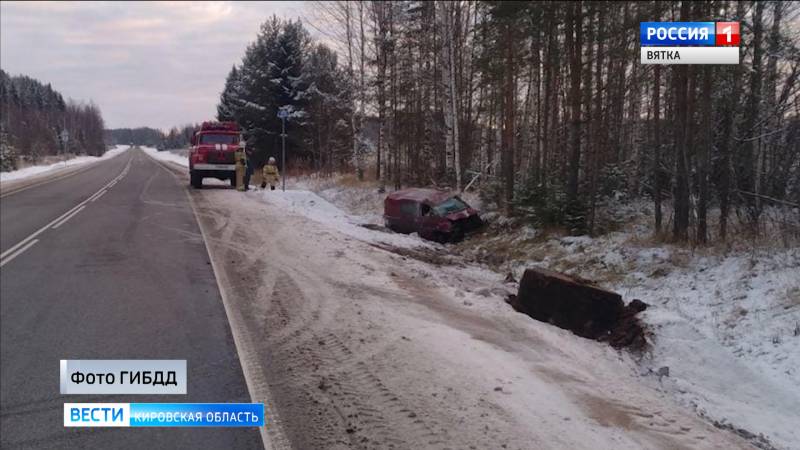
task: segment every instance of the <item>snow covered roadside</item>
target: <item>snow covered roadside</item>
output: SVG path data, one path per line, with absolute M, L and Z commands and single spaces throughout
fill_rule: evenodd
M 374 220 L 368 217 L 356 216 L 345 213 L 331 203 L 312 192 L 307 190 L 288 190 L 284 192 L 280 190 L 255 190 L 251 195 L 266 203 L 288 212 L 302 216 L 331 228 L 346 235 L 366 242 L 411 248 L 425 247 L 430 248 L 436 244 L 417 238 L 419 237 L 365 228 L 364 224 L 374 224 Z
M 157 149 L 150 147 L 140 147 L 144 152 L 155 159 L 160 161 L 171 162 L 179 165 L 184 167 L 188 167 L 188 158 L 172 152 L 170 151 L 158 151 Z
M 650 241 L 651 230 L 635 224 L 624 230 L 594 239 L 586 236 L 542 239 L 537 230 L 526 226 L 507 235 L 485 236 L 482 243 L 487 245 L 470 251 L 478 261 L 493 259 L 502 261 L 502 273 L 512 272 L 517 280 L 527 266 L 540 266 L 588 278 L 622 294 L 627 303 L 636 297 L 651 305 L 642 317 L 653 332 L 652 351 L 638 362 L 643 381 L 719 426 L 734 429 L 765 448 L 793 449 L 800 440 L 800 432 L 795 425 L 800 422 L 800 371 L 800 248 L 784 248 L 738 251 L 725 254 L 713 249 L 693 252 L 684 248 Z M 310 188 L 335 204 L 357 213 L 359 218 L 377 217 L 383 195 L 368 187 L 338 186 L 335 181 L 300 179 L 286 184 Z M 316 219 L 321 222 L 352 221 L 352 217 L 340 211 Z M 462 286 L 469 280 L 485 280 L 486 276 L 473 267 L 471 275 L 457 275 Z M 306 206 L 296 211 L 309 217 L 320 214 Z M 669 367 L 669 376 L 657 376 L 658 369 Z M 374 240 L 383 233 L 365 236 L 361 240 Z M 445 276 L 451 269 L 443 268 L 436 276 Z M 476 244 L 467 241 L 457 251 Z M 458 288 L 451 294 L 464 294 Z
M 663 367 L 669 367 L 669 377 L 648 376 L 653 387 L 676 397 L 686 406 L 719 425 L 736 429 L 768 447 L 761 435 L 774 447 L 788 449 L 798 448 L 800 415 L 800 261 L 800 248 L 763 249 L 724 255 L 712 250 L 692 252 L 684 248 L 663 244 L 655 245 L 630 230 L 593 239 L 585 236 L 551 239 L 530 248 L 541 258 L 526 264 L 547 267 L 597 280 L 607 287 L 621 293 L 627 302 L 637 297 L 651 306 L 642 316 L 653 332 L 651 352 L 640 362 L 643 372 L 650 375 Z M 525 265 L 519 262 L 514 271 L 520 275 Z
M 0 182 L 14 181 L 28 178 L 67 167 L 70 167 L 92 163 L 113 157 L 128 149 L 128 145 L 116 145 L 114 148 L 107 151 L 101 156 L 79 156 L 65 161 L 47 165 L 32 166 L 17 170 L 8 172 L 0 172 Z
M 689 258 L 685 267 L 666 274 L 662 279 L 638 275 L 619 282 L 619 289 L 634 297 L 646 297 L 657 306 L 646 312 L 644 319 L 656 332 L 652 355 L 653 365 L 670 367 L 670 377 L 664 380 L 663 387 L 697 409 L 698 413 L 722 424 L 767 437 L 772 444 L 781 448 L 799 448 L 800 398 L 800 249 L 794 248 L 746 255 L 718 256 L 706 255 Z M 648 258 L 652 253 L 645 249 L 639 252 L 640 257 Z
M 291 177 L 287 179 L 287 188 L 311 191 L 345 211 L 350 215 L 357 216 L 362 223 L 371 223 L 377 225 L 383 225 L 382 209 L 386 193 L 379 193 L 375 184 L 368 181 L 358 182 L 353 175 L 349 181 L 351 185 L 343 186 L 341 182 L 347 178 L 338 175 L 331 177 Z M 477 195 L 470 193 L 463 193 L 459 196 L 474 208 L 481 209 L 481 202 Z
M 437 265 L 399 253 L 376 250 L 373 244 L 413 238 L 360 228 L 342 212 L 310 192 L 255 191 L 242 195 L 230 190 L 207 190 L 192 192 L 215 266 L 224 272 L 223 288 L 245 328 L 242 341 L 255 346 L 243 357 L 265 372 L 255 386 L 270 386 L 273 418 L 297 448 L 363 447 L 370 448 L 620 448 L 750 448 L 734 434 L 715 428 L 675 403 L 667 395 L 641 383 L 635 363 L 625 354 L 514 312 L 503 302 L 507 287 L 499 274 L 477 266 Z M 253 400 L 264 399 L 257 388 Z

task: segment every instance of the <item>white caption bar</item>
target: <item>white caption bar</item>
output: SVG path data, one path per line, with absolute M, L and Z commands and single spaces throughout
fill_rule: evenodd
M 84 394 L 102 395 L 111 394 L 140 394 L 183 395 L 187 394 L 187 379 L 186 360 L 60 360 L 60 391 L 61 395 Z
M 668 65 L 677 64 L 739 64 L 739 47 L 641 47 L 641 64 L 664 64 Z

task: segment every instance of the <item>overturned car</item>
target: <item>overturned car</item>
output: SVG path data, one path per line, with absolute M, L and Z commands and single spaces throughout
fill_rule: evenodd
M 423 238 L 443 243 L 448 242 L 455 242 L 461 240 L 465 234 L 480 228 L 483 224 L 479 216 L 478 211 L 472 208 L 460 198 L 447 192 L 430 189 L 411 188 L 393 192 L 387 196 L 384 202 L 384 218 L 386 227 L 396 232 L 405 233 L 417 232 Z

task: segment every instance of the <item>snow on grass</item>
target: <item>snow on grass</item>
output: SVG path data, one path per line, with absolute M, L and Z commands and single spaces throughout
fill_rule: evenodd
M 55 170 L 73 166 L 82 165 L 95 162 L 113 157 L 128 149 L 128 145 L 117 145 L 112 149 L 107 151 L 101 156 L 78 156 L 65 161 L 52 164 L 32 166 L 13 171 L 5 172 L 0 172 L 0 182 L 10 181 L 23 179 Z
M 455 247 L 455 251 L 472 256 L 475 261 L 488 263 L 500 273 L 512 272 L 518 280 L 526 267 L 540 266 L 595 280 L 603 286 L 621 293 L 626 303 L 637 297 L 651 306 L 642 316 L 653 332 L 651 352 L 638 362 L 647 382 L 713 422 L 765 437 L 776 448 L 798 448 L 800 415 L 800 251 L 796 246 L 756 250 L 742 248 L 723 255 L 718 249 L 692 251 L 682 247 L 651 241 L 652 231 L 640 218 L 648 216 L 648 205 L 634 203 L 627 206 L 630 222 L 621 230 L 596 238 L 586 236 L 546 238 L 545 233 L 530 226 L 510 227 L 512 221 L 493 213 L 483 215 L 498 226 L 477 239 L 469 240 Z M 358 214 L 359 219 L 378 223 L 383 196 L 369 183 L 342 184 L 339 179 L 302 179 L 289 182 L 294 186 L 316 191 L 320 196 L 350 212 Z M 480 271 L 443 267 L 433 277 L 453 279 L 458 287 L 451 294 L 477 304 L 481 302 L 481 284 L 499 286 L 498 278 L 489 283 L 485 275 L 478 276 Z M 318 221 L 350 228 L 354 219 L 329 204 L 313 212 L 313 206 L 324 200 L 306 191 L 291 207 L 305 215 L 316 215 Z M 660 367 L 669 367 L 669 376 L 657 377 L 653 375 Z M 366 241 L 383 233 L 362 229 Z M 399 246 L 417 243 L 406 235 L 404 242 L 395 242 Z
M 797 331 L 800 321 L 800 249 L 786 249 L 747 255 L 700 255 L 686 258 L 685 267 L 677 267 L 659 277 L 671 265 L 657 262 L 651 274 L 660 266 L 663 270 L 653 276 L 624 279 L 617 288 L 627 296 L 641 298 L 654 306 L 644 314 L 644 319 L 655 332 L 652 359 L 653 366 L 670 366 L 670 376 L 664 387 L 700 413 L 714 420 L 766 436 L 774 445 L 790 448 L 800 442 L 800 407 L 800 338 Z
M 362 222 L 383 225 L 383 203 L 386 193 L 378 192 L 377 186 L 370 183 L 363 183 L 355 182 L 349 186 L 343 186 L 339 184 L 340 177 L 328 178 L 313 178 L 307 177 L 295 178 L 287 178 L 287 186 L 296 189 L 311 191 L 350 214 L 358 216 Z
M 800 437 L 796 424 L 800 422 L 800 298 L 800 248 L 778 248 L 722 253 L 715 249 L 691 251 L 679 246 L 653 242 L 633 229 L 594 238 L 585 236 L 552 238 L 545 241 L 526 244 L 524 256 L 507 265 L 518 278 L 528 266 L 540 266 L 599 281 L 601 285 L 620 293 L 626 302 L 639 298 L 651 306 L 642 316 L 652 332 L 652 351 L 640 361 L 643 373 L 652 374 L 662 367 L 669 367 L 669 377 L 650 378 L 654 385 L 710 420 L 765 436 L 777 448 L 794 448 Z
M 348 214 L 313 192 L 306 190 L 296 190 L 290 189 L 284 192 L 278 189 L 274 191 L 268 190 L 257 190 L 247 195 L 258 197 L 262 201 L 289 213 L 303 216 L 349 236 L 366 242 L 393 245 L 411 248 L 418 247 L 428 247 L 434 245 L 414 236 L 365 228 L 363 224 L 374 224 L 367 218 Z
M 379 192 L 377 182 L 368 180 L 358 181 L 353 175 L 335 175 L 331 177 L 307 176 L 287 178 L 287 186 L 296 189 L 311 191 L 350 214 L 358 216 L 363 223 L 369 223 L 377 225 L 383 225 L 383 202 L 390 189 L 383 193 Z M 482 204 L 475 193 L 461 193 L 461 198 L 474 208 L 480 209 Z

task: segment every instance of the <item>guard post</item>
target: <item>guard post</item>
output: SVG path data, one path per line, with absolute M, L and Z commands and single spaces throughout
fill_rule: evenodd
M 282 191 L 286 192 L 285 191 L 286 165 L 286 161 L 285 158 L 286 154 L 285 149 L 285 139 L 287 135 L 285 131 L 285 126 L 286 120 L 289 116 L 289 113 L 286 107 L 281 107 L 278 112 L 278 118 L 280 118 L 282 122 L 282 130 L 281 134 L 282 142 L 282 160 L 280 170 L 281 175 L 280 178 L 282 185 Z

